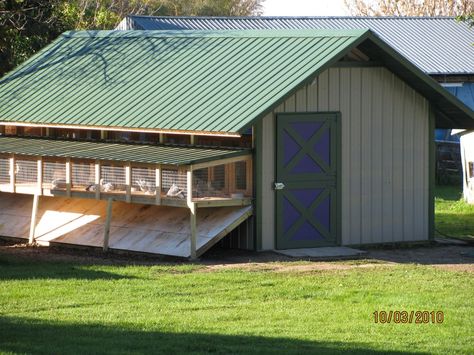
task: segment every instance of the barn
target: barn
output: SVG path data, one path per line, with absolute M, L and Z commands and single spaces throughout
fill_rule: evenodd
M 342 30 L 118 31 L 69 32 L 0 80 L 0 235 L 27 238 L 32 242 L 50 244 L 61 243 L 196 258 L 221 240 L 238 247 L 259 250 L 292 249 L 313 247 L 425 241 L 433 236 L 434 127 L 474 129 L 474 112 L 368 29 Z

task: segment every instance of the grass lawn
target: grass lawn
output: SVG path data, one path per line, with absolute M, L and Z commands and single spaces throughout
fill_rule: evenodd
M 437 234 L 443 234 L 463 239 L 474 241 L 474 205 L 467 204 L 462 198 L 462 191 L 461 187 L 453 186 L 437 186 L 435 190 L 435 223 Z
M 71 354 L 109 353 L 119 354 L 166 353 L 270 353 L 275 354 L 358 353 L 362 354 L 433 353 L 474 353 L 474 312 L 472 300 L 474 289 L 472 273 L 447 270 L 424 265 L 364 263 L 360 261 L 331 263 L 347 268 L 322 270 L 307 270 L 303 267 L 310 262 L 281 262 L 287 269 L 276 271 L 270 268 L 210 268 L 204 265 L 181 264 L 161 265 L 128 265 L 39 260 L 14 257 L 0 254 L 0 353 Z M 377 310 L 442 310 L 446 316 L 443 324 L 374 324 L 372 313 Z

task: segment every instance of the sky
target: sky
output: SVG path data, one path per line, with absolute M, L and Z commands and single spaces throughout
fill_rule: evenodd
M 284 0 L 264 0 L 263 4 L 264 10 L 263 15 L 268 16 L 340 16 L 349 14 L 345 7 L 343 0 L 290 0 L 292 1 Z

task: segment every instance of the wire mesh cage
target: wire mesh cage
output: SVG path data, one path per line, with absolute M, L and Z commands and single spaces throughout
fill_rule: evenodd
M 9 185 L 10 181 L 10 164 L 9 159 L 4 157 L 0 157 L 0 185 Z
M 200 169 L 193 171 L 193 198 L 241 198 L 247 196 L 251 196 L 251 183 L 249 179 L 251 175 L 250 172 L 251 167 L 248 161 L 238 161 L 240 162 L 219 165 L 212 167 Z
M 170 198 L 174 198 L 185 199 L 187 196 L 187 179 L 186 170 L 176 169 L 162 169 L 162 192 L 166 194 L 166 197 Z
M 239 161 L 241 162 L 236 162 L 233 167 L 234 168 L 235 184 L 235 190 L 238 191 L 247 191 L 248 189 L 248 165 L 246 161 Z
M 131 190 L 132 194 L 147 195 L 156 195 L 156 169 L 154 168 L 136 167 L 132 167 L 131 172 Z
M 90 162 L 79 162 L 73 161 L 71 165 L 71 182 L 73 190 L 86 191 L 95 191 L 95 167 L 94 163 Z
M 17 159 L 15 163 L 15 181 L 17 185 L 33 185 L 37 184 L 38 179 L 37 172 L 38 174 L 37 167 L 37 161 L 33 160 Z
M 102 192 L 109 193 L 126 193 L 126 170 L 125 166 L 109 165 L 102 165 L 100 169 L 100 188 Z
M 56 190 L 65 190 L 67 186 L 66 183 L 66 165 L 65 161 L 51 161 L 45 160 L 47 161 L 43 161 L 43 188 L 51 189 Z
M 212 197 L 228 197 L 228 191 L 229 191 L 227 182 L 226 165 L 218 165 L 218 166 L 207 168 L 195 170 L 193 173 L 193 198 Z

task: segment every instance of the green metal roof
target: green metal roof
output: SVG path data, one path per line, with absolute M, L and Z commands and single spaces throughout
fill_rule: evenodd
M 34 156 L 88 159 L 143 163 L 171 165 L 189 165 L 249 154 L 249 150 L 245 149 L 236 150 L 228 149 L 190 147 L 163 145 L 121 144 L 114 143 L 56 140 L 52 140 L 36 138 L 0 137 L 0 153 L 7 154 L 14 154 Z
M 0 122 L 19 123 L 74 127 L 79 126 L 108 129 L 121 128 L 141 130 L 188 131 L 207 133 L 238 134 L 249 128 L 255 120 L 272 109 L 303 83 L 307 82 L 341 58 L 354 47 L 358 47 L 370 57 L 382 63 L 430 100 L 440 112 L 437 116 L 437 125 L 455 128 L 474 128 L 474 112 L 368 30 L 312 30 L 164 31 L 101 31 L 67 32 L 45 49 L 0 80 Z
M 40 53 L 0 81 L 0 121 L 60 125 L 71 125 L 212 132 L 237 133 L 265 109 L 269 107 L 309 76 L 352 45 L 367 31 L 363 30 L 249 30 L 243 31 L 105 31 L 67 32 Z

